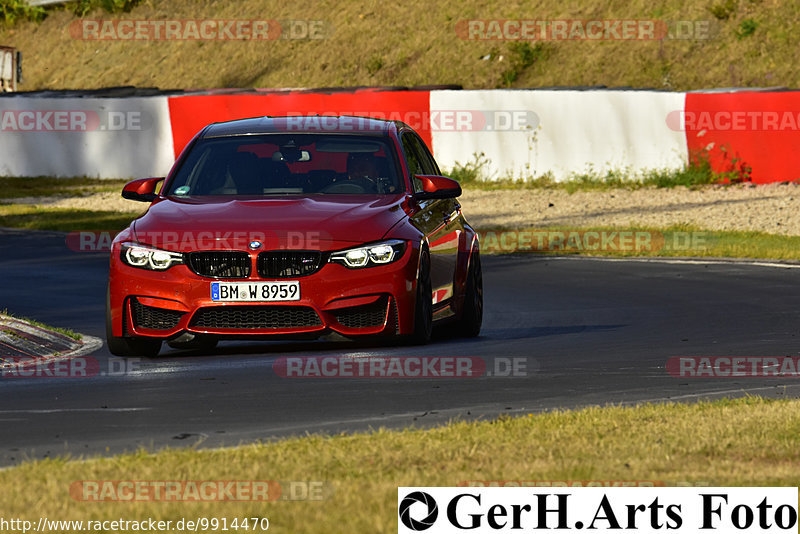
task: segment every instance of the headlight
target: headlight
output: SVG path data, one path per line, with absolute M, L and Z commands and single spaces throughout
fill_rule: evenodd
M 123 243 L 121 247 L 121 258 L 124 263 L 130 266 L 151 270 L 163 271 L 174 265 L 183 264 L 183 255 L 179 253 L 153 248 L 131 243 Z
M 332 253 L 330 259 L 331 262 L 339 263 L 349 268 L 359 268 L 387 264 L 397 260 L 404 254 L 405 242 L 400 240 L 391 240 L 383 242 L 345 250 Z

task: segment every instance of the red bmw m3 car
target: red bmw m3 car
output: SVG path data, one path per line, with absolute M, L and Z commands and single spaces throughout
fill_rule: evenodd
M 263 117 L 211 124 L 198 133 L 183 151 L 167 177 L 135 180 L 124 186 L 122 197 L 151 203 L 148 210 L 117 236 L 112 245 L 106 316 L 109 351 L 119 356 L 156 356 L 165 341 L 173 348 L 210 349 L 223 339 L 317 338 L 334 332 L 349 338 L 401 336 L 415 343 L 429 342 L 434 324 L 449 323 L 462 336 L 478 336 L 483 316 L 483 289 L 478 237 L 461 213 L 459 182 L 444 177 L 423 140 L 403 122 L 353 117 L 311 116 L 307 117 Z

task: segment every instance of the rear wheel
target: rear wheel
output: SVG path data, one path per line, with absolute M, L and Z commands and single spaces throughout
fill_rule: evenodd
M 113 335 L 110 305 L 110 288 L 107 292 L 106 311 L 106 339 L 109 350 L 113 355 L 123 357 L 145 357 L 152 358 L 157 356 L 161 348 L 161 340 L 156 339 L 120 337 Z
M 465 292 L 464 304 L 460 320 L 458 321 L 456 329 L 458 335 L 465 337 L 475 337 L 479 335 L 482 324 L 483 310 L 483 295 L 482 272 L 479 253 L 475 253 L 468 271 Z
M 421 253 L 417 283 L 417 287 L 414 320 L 414 331 L 411 337 L 412 342 L 418 344 L 425 344 L 430 341 L 432 333 L 432 324 L 433 320 L 432 313 L 432 285 L 430 275 L 430 254 L 425 248 Z

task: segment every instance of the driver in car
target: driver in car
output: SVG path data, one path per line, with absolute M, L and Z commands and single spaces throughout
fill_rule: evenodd
M 375 192 L 379 189 L 383 192 L 384 186 L 380 181 L 377 158 L 372 154 L 364 152 L 357 152 L 348 154 L 347 165 L 347 170 L 348 180 L 356 183 L 362 186 L 366 191 Z M 389 192 L 393 191 L 395 187 L 389 186 Z

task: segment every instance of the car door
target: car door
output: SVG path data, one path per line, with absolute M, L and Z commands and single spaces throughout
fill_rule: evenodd
M 459 214 L 460 204 L 454 199 L 427 199 L 419 202 L 420 210 L 415 217 L 415 222 L 428 238 L 431 260 L 431 276 L 434 310 L 445 306 L 453 296 L 459 242 L 462 232 Z M 422 191 L 421 183 L 413 178 L 414 174 L 440 175 L 441 172 L 424 143 L 415 133 L 408 131 L 403 133 L 401 139 L 408 163 L 415 192 Z

